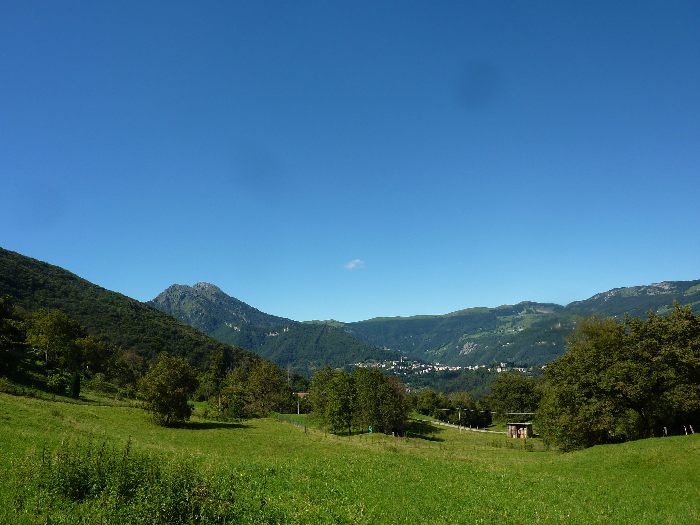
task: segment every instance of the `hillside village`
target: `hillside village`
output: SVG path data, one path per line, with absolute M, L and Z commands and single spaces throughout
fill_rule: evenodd
M 476 371 L 477 370 L 485 370 L 489 372 L 501 373 L 506 372 L 531 373 L 537 370 L 541 370 L 545 366 L 537 367 L 518 367 L 512 362 L 500 362 L 489 365 L 484 364 L 460 366 L 437 363 L 429 363 L 410 359 L 402 357 L 400 360 L 376 361 L 354 363 L 353 367 L 370 368 L 376 368 L 400 376 L 423 375 L 442 372 L 460 372 L 466 370 Z

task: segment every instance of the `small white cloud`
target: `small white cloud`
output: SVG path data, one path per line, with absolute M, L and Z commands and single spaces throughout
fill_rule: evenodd
M 344 264 L 344 268 L 348 270 L 353 270 L 366 267 L 365 266 L 365 262 L 363 260 L 359 259 L 355 259 L 351 260 Z

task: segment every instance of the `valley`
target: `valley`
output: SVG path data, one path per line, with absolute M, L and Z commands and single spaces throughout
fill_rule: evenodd
M 357 363 L 390 362 L 406 359 L 452 367 L 454 371 L 467 367 L 489 367 L 499 362 L 508 362 L 519 368 L 539 367 L 565 353 L 567 339 L 580 317 L 594 315 L 622 318 L 626 315 L 645 316 L 650 312 L 664 314 L 670 310 L 674 302 L 700 309 L 700 280 L 668 282 L 651 285 L 614 289 L 565 306 L 549 303 L 524 302 L 492 308 L 474 307 L 442 315 L 376 318 L 358 322 L 324 321 L 299 322 L 263 313 L 208 283 L 199 283 L 192 286 L 173 285 L 148 304 L 220 341 L 250 349 L 284 367 L 290 366 L 296 371 L 307 374 L 325 364 L 342 367 Z
M 533 523 L 605 524 L 609 523 L 682 524 L 697 522 L 700 518 L 697 495 L 700 443 L 699 435 L 647 440 L 595 448 L 568 454 L 545 450 L 539 440 L 528 440 L 528 445 L 501 435 L 463 432 L 444 427 L 432 427 L 424 437 L 396 438 L 379 434 L 336 436 L 304 424 L 303 419 L 294 425 L 274 418 L 250 420 L 241 424 L 209 422 L 196 412 L 185 428 L 156 428 L 142 410 L 88 394 L 80 403 L 15 397 L 0 393 L 0 473 L 0 523 L 72 523 L 74 515 L 91 522 L 116 523 L 109 499 L 90 497 L 76 501 L 35 487 L 35 474 L 43 456 L 66 451 L 69 444 L 115 447 L 118 452 L 129 442 L 133 455 L 146 455 L 166 469 L 168 465 L 201 477 L 210 486 L 209 501 L 219 502 L 210 512 L 229 515 L 234 523 L 458 524 L 463 523 L 510 524 Z M 155 509 L 148 522 L 160 522 Z

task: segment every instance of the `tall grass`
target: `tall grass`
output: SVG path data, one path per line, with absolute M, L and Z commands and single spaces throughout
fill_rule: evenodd
M 162 457 L 133 452 L 129 441 L 121 450 L 103 443 L 98 445 L 90 442 L 64 442 L 53 451 L 43 449 L 40 453 L 28 456 L 20 466 L 19 483 L 15 487 L 16 514 L 31 522 L 167 524 L 206 523 L 230 523 L 235 521 L 236 511 L 231 480 L 206 478 L 199 469 L 186 460 L 165 461 Z

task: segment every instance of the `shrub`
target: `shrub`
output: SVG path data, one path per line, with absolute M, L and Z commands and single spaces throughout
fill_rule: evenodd
M 67 390 L 70 383 L 70 379 L 65 373 L 61 372 L 55 372 L 47 375 L 46 380 L 46 388 L 51 392 L 61 395 L 65 395 Z
M 87 386 L 93 391 L 102 393 L 107 394 L 116 394 L 118 390 L 116 386 L 111 383 L 107 381 L 105 374 L 101 373 L 97 373 L 88 381 Z

